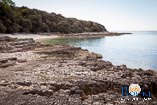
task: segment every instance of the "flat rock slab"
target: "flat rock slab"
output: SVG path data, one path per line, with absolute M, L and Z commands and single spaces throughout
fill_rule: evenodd
M 11 58 L 0 59 L 0 68 L 6 68 L 4 67 L 14 66 L 16 64 L 17 58 L 13 58 L 15 57 Z
M 13 38 L 6 36 L 0 36 L 0 51 L 1 53 L 14 52 L 26 51 L 31 50 L 35 48 L 36 45 L 37 47 L 37 43 L 31 38 L 25 39 L 21 39 Z

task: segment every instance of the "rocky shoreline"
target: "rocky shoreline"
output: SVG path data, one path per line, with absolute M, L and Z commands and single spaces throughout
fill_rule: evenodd
M 39 41 L 47 39 L 62 38 L 95 38 L 99 37 L 112 36 L 117 36 L 129 34 L 133 34 L 131 33 L 126 33 L 110 32 L 88 32 L 84 33 L 74 33 L 70 34 L 56 33 L 46 33 L 30 34 L 22 33 L 6 34 L 0 34 L 0 36 L 8 36 L 12 38 L 27 39 L 31 38 L 35 40 L 39 40 Z
M 86 32 L 84 33 L 79 33 L 65 34 L 57 34 L 57 36 L 69 38 L 69 37 L 72 38 L 94 38 L 99 37 L 112 36 L 118 36 L 126 34 L 133 34 L 131 33 L 125 33 L 111 32 Z
M 157 105 L 157 73 L 151 70 L 133 69 L 127 68 L 126 65 L 115 66 L 110 62 L 101 60 L 102 56 L 82 49 L 66 45 L 47 45 L 35 42 L 33 39 L 21 39 L 13 38 L 5 36 L 1 36 L 0 39 L 0 98 L 0 105 Z M 151 90 L 152 99 L 143 101 L 143 97 L 137 97 L 140 99 L 134 101 L 122 100 L 121 86 L 128 85 L 132 83 L 136 83 L 140 85 L 143 90 Z M 127 98 L 134 98 L 129 96 L 124 97 Z

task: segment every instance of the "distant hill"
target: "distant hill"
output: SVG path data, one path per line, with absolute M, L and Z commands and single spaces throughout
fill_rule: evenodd
M 35 9 L 30 9 L 26 7 L 8 7 L 2 6 L 1 2 L 0 4 L 0 33 L 40 33 L 45 32 L 47 33 L 52 32 L 69 33 L 73 33 L 92 32 L 100 32 L 107 31 L 105 27 L 102 25 L 101 24 L 89 21 L 77 20 L 79 19 L 73 18 L 66 18 L 63 16 L 59 14 L 53 13 L 47 13 L 47 12 Z

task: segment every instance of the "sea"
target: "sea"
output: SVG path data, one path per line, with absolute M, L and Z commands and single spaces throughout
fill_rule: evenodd
M 103 60 L 112 62 L 115 65 L 120 65 L 124 64 L 128 66 L 126 67 L 133 68 L 137 68 L 135 69 L 141 68 L 147 70 L 149 69 L 157 71 L 157 31 L 133 31 L 132 34 L 127 34 L 119 36 L 107 36 L 100 38 L 93 38 L 79 39 L 71 40 L 68 44 L 73 45 L 71 46 L 81 47 L 81 48 L 89 50 L 91 52 L 93 52 L 101 54 L 103 56 Z

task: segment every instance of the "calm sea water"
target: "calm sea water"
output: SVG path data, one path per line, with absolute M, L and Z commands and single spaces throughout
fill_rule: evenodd
M 150 69 L 157 70 L 157 32 L 132 32 L 133 34 L 124 35 L 120 36 L 116 36 L 99 38 L 80 39 L 70 41 L 69 45 L 78 46 L 84 49 L 88 49 L 90 51 L 104 55 L 103 56 L 103 60 L 110 61 L 115 65 L 119 65 L 124 64 L 131 68 L 137 68 Z

